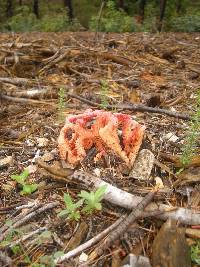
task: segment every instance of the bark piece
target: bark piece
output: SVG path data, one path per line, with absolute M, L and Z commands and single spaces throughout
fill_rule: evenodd
M 196 183 L 200 181 L 200 167 L 191 167 L 185 170 L 178 176 L 178 180 L 174 183 L 174 186 L 182 185 L 181 186 L 188 184 L 195 183 L 196 181 Z
M 85 222 L 81 222 L 76 232 L 72 237 L 69 242 L 66 249 L 67 252 L 75 248 L 80 245 L 80 244 L 86 235 L 88 230 L 88 226 Z
M 134 164 L 133 168 L 130 173 L 130 176 L 134 177 L 135 179 L 142 180 L 148 180 L 152 170 L 154 163 L 154 158 L 155 158 L 153 154 L 150 150 L 146 149 L 144 149 L 140 151 L 138 156 Z
M 168 220 L 162 227 L 154 240 L 153 245 L 152 263 L 153 267 L 176 267 L 180 266 L 183 267 L 187 267 L 191 266 L 190 251 L 188 246 L 186 242 L 185 234 L 185 230 L 176 226 L 176 222 L 171 220 Z

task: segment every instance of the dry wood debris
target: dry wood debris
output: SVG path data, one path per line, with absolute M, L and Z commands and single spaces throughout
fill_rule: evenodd
M 123 259 L 131 255 L 138 256 L 142 254 L 149 258 L 153 267 L 157 265 L 160 258 L 156 246 L 168 258 L 172 267 L 177 265 L 173 252 L 177 249 L 182 252 L 181 265 L 189 266 L 189 259 L 181 243 L 176 243 L 169 252 L 164 248 L 174 239 L 161 239 L 163 220 L 174 220 L 177 226 L 176 233 L 191 246 L 199 236 L 200 215 L 199 174 L 199 139 L 197 143 L 197 152 L 186 169 L 179 175 L 181 151 L 194 108 L 196 91 L 200 86 L 200 72 L 198 60 L 200 57 L 199 34 L 177 34 L 169 33 L 157 35 L 148 33 L 128 34 L 99 34 L 83 32 L 81 33 L 55 33 L 1 34 L 0 41 L 0 169 L 0 240 L 5 243 L 0 242 L 0 265 L 20 266 L 24 264 L 39 263 L 43 256 L 48 256 L 47 260 L 58 263 L 59 259 L 53 258 L 56 251 L 64 251 L 67 266 L 80 265 L 82 260 L 91 266 L 116 266 L 122 266 Z M 146 126 L 146 131 L 142 146 L 143 151 L 150 151 L 151 162 L 146 165 L 145 175 L 138 177 L 144 165 L 137 164 L 137 170 L 131 173 L 111 155 L 94 164 L 93 160 L 97 152 L 93 147 L 87 151 L 87 155 L 75 168 L 69 164 L 60 160 L 57 145 L 57 139 L 65 117 L 71 114 L 76 115 L 82 113 L 89 108 L 94 110 L 104 108 L 112 112 L 120 112 L 131 115 L 133 119 Z M 59 218 L 57 214 L 63 206 L 63 193 L 68 192 L 74 200 L 82 189 L 89 191 L 99 187 L 105 183 L 108 187 L 103 202 L 103 210 L 90 215 L 82 214 L 80 223 Z M 118 226 L 126 221 L 128 210 L 133 210 L 152 189 L 156 182 L 162 186 L 146 209 L 142 206 L 137 224 L 124 224 L 123 231 L 111 238 Z M 20 195 L 20 190 L 11 178 L 12 174 L 20 173 L 27 167 L 32 170 L 29 176 L 30 182 L 38 183 L 38 190 L 27 196 Z M 24 250 L 15 254 L 11 248 L 20 245 Z M 11 231 L 17 231 L 10 238 Z

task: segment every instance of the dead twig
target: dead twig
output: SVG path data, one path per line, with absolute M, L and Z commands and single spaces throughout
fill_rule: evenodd
M 114 229 L 124 220 L 125 216 L 123 216 L 120 218 L 114 223 L 106 229 L 93 238 L 89 240 L 83 244 L 72 250 L 60 257 L 55 260 L 55 264 L 58 264 L 63 262 L 67 260 L 72 257 L 73 257 L 77 255 L 88 248 L 89 248 L 98 242 L 102 239 L 110 232 Z
M 142 197 L 136 196 L 120 189 L 108 183 L 93 175 L 79 171 L 72 172 L 71 168 L 70 170 L 66 169 L 63 171 L 59 171 L 60 176 L 64 182 L 81 182 L 88 187 L 92 189 L 94 188 L 97 189 L 103 185 L 107 185 L 107 191 L 105 195 L 104 194 L 104 199 L 115 205 L 120 206 L 127 209 L 132 209 L 136 206 L 142 201 Z M 196 212 L 192 210 L 179 207 L 172 207 L 168 205 L 152 203 L 146 208 L 145 212 L 149 212 L 156 213 L 153 215 L 160 219 L 165 220 L 169 218 L 180 221 L 182 223 L 188 225 L 196 225 L 200 224 L 200 213 Z M 47 166 L 48 165 L 39 161 L 39 165 L 46 170 L 51 173 L 55 175 L 54 171 L 55 167 Z M 160 211 L 160 213 L 155 212 L 156 211 Z M 56 170 L 56 176 L 58 171 Z M 66 175 L 64 179 L 65 173 Z
M 114 186 L 106 182 L 95 176 L 79 171 L 75 171 L 71 177 L 74 180 L 82 182 L 89 187 L 94 188 L 98 188 L 104 185 L 108 186 L 107 187 L 106 192 L 104 196 L 104 199 L 115 205 L 123 207 L 127 209 L 132 209 L 138 205 L 142 201 L 142 197 L 133 195 Z M 160 219 L 165 220 L 169 218 L 176 220 L 184 224 L 189 225 L 200 225 L 200 213 L 196 211 L 189 209 L 178 207 L 173 207 L 164 204 L 150 203 L 144 211 L 153 211 L 157 210 L 165 212 L 156 216 Z
M 132 211 L 114 230 L 104 241 L 100 246 L 91 253 L 89 257 L 89 261 L 92 261 L 103 254 L 105 250 L 109 248 L 113 242 L 119 238 L 128 228 L 136 219 L 142 215 L 143 211 L 147 205 L 151 202 L 155 195 L 157 191 L 157 189 L 154 189 L 154 190 L 148 193 L 143 199 Z
M 97 24 L 95 34 L 94 42 L 96 45 L 98 30 L 99 32 L 99 27 L 102 15 L 103 9 L 105 5 L 105 0 L 102 0 L 101 3 L 100 10 L 99 11 Z
M 40 234 L 42 232 L 47 230 L 47 227 L 42 227 L 40 228 L 39 228 L 29 233 L 14 241 L 8 244 L 7 244 L 4 246 L 2 247 L 10 247 L 10 248 L 19 244 L 34 236 L 35 235 Z
M 168 116 L 173 117 L 180 119 L 187 120 L 191 120 L 191 117 L 185 114 L 182 114 L 177 112 L 173 112 L 168 110 L 157 108 L 148 107 L 144 105 L 138 104 L 121 104 L 119 105 L 107 105 L 107 109 L 116 110 L 114 109 L 125 110 L 129 110 L 143 112 L 156 113 L 163 114 Z M 71 94 L 73 93 L 68 93 L 68 96 L 72 98 L 74 98 L 78 100 L 91 106 L 101 108 L 101 104 L 93 102 L 77 95 Z
M 22 225 L 27 222 L 31 219 L 37 215 L 38 215 L 48 210 L 49 209 L 51 209 L 59 205 L 59 203 L 57 202 L 51 202 L 53 203 L 49 203 L 38 209 L 30 213 L 29 213 L 25 216 L 19 220 L 14 223 L 11 227 L 15 229 L 16 228 Z M 5 238 L 9 231 L 9 227 L 2 235 L 1 233 L 0 240 L 1 241 Z
M 35 100 L 24 98 L 11 97 L 3 94 L 0 94 L 0 99 L 3 99 L 8 101 L 21 103 L 25 104 L 29 104 L 32 105 L 30 104 L 36 105 L 34 104 L 38 105 L 37 104 L 49 105 L 53 107 L 56 107 L 56 105 L 50 102 L 40 101 L 39 100 Z
M 6 83 L 8 83 L 19 86 L 26 85 L 29 81 L 28 79 L 24 78 L 14 78 L 0 77 L 0 81 Z
M 26 209 L 26 211 L 21 213 L 14 218 L 12 218 L 12 224 L 16 223 L 16 222 L 21 220 L 23 218 L 28 214 L 35 211 L 36 209 L 40 208 L 42 204 L 40 202 L 39 204 L 36 202 L 32 202 L 34 203 L 31 203 L 27 205 L 21 205 L 19 208 L 19 210 Z M 6 224 L 5 224 L 0 228 L 0 232 L 1 234 L 4 233 L 7 229 L 8 231 L 9 226 Z M 1 235 L 0 238 L 1 240 Z

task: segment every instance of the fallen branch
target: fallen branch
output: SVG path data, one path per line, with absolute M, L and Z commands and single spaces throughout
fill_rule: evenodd
M 165 160 L 173 163 L 175 167 L 179 167 L 177 168 L 183 167 L 183 165 L 181 161 L 181 155 L 174 155 L 160 152 L 159 155 L 159 156 Z M 196 167 L 200 166 L 200 155 L 195 155 L 190 159 L 192 160 L 188 163 L 187 168 L 192 167 Z
M 72 174 L 65 176 L 65 173 L 68 173 L 68 171 L 66 168 L 65 171 L 60 171 L 60 176 L 64 178 L 66 183 L 71 181 L 75 182 L 76 181 L 84 183 L 88 188 L 98 188 L 104 185 L 107 185 L 107 191 L 105 195 L 104 194 L 104 199 L 115 205 L 120 206 L 127 209 L 132 209 L 136 206 L 141 202 L 143 198 L 139 196 L 136 196 L 120 189 L 106 182 L 95 176 L 80 171 L 76 171 Z M 179 207 L 173 207 L 168 205 L 162 204 L 152 203 L 145 208 L 145 212 L 150 212 L 154 213 L 156 211 L 160 211 L 160 214 L 153 214 L 160 219 L 165 220 L 169 218 L 176 220 L 184 224 L 189 225 L 200 225 L 200 212 L 196 212 L 192 210 L 184 208 Z M 49 172 L 53 174 L 55 168 L 48 165 L 40 162 L 40 166 Z M 56 174 L 58 171 L 56 169 Z M 69 174 L 71 172 L 70 169 Z
M 58 206 L 59 203 L 57 202 L 51 202 L 53 203 L 49 203 L 40 208 L 39 208 L 36 210 L 30 213 L 29 213 L 25 216 L 24 216 L 19 220 L 14 223 L 13 223 L 11 227 L 15 229 L 16 228 L 22 225 L 27 222 L 31 219 L 37 215 L 42 213 L 49 209 L 51 209 L 57 206 Z M 0 237 L 0 241 L 2 241 L 6 236 L 9 232 L 10 228 L 8 228 L 8 229 L 3 232 L 5 233 L 2 233 Z
M 118 239 L 121 235 L 125 233 L 125 232 L 131 224 L 132 225 L 135 220 L 141 216 L 146 206 L 151 202 L 154 197 L 156 192 L 157 192 L 157 189 L 155 189 L 147 194 L 142 200 L 132 211 L 114 230 L 104 241 L 100 246 L 91 253 L 89 257 L 89 261 L 92 261 L 103 254 L 104 251 L 109 248 L 114 241 Z
M 107 105 L 107 109 L 116 110 L 114 109 L 127 110 L 138 111 L 142 112 L 157 113 L 166 115 L 180 119 L 187 120 L 191 120 L 191 117 L 185 114 L 182 114 L 177 112 L 173 112 L 168 110 L 157 108 L 148 107 L 144 105 L 138 104 L 121 104 L 119 105 Z M 93 102 L 77 95 L 71 94 L 73 93 L 68 93 L 68 96 L 72 98 L 74 98 L 82 102 L 94 107 L 102 108 L 101 104 Z
M 27 240 L 28 239 L 29 239 L 35 235 L 40 234 L 42 232 L 47 230 L 47 228 L 46 227 L 43 227 L 39 228 L 29 233 L 14 241 L 9 243 L 10 244 L 6 244 L 6 245 L 2 247 L 8 247 L 12 248 L 12 247 L 17 245 Z
M 127 221 L 128 215 L 123 215 L 114 223 L 106 229 L 93 238 L 84 243 L 72 250 L 68 252 L 56 260 L 55 263 L 61 263 L 71 258 L 76 256 L 85 250 L 91 247 L 108 235 L 109 233 L 113 231 L 116 232 L 117 228 L 119 227 L 121 228 L 120 224 L 124 224 L 124 221 Z M 143 212 L 138 212 L 135 209 L 134 211 L 135 216 L 137 212 L 138 215 L 138 216 L 143 218 L 146 217 L 153 216 L 156 214 L 158 214 L 158 210 L 153 213 L 149 212 L 148 213 L 141 211 Z M 138 204 L 141 205 L 142 203 Z M 147 200 L 146 198 L 145 202 Z
M 123 207 L 127 209 L 132 209 L 138 205 L 142 200 L 144 198 L 137 196 L 133 195 L 114 186 L 100 179 L 95 176 L 78 171 L 75 171 L 71 177 L 73 179 L 80 181 L 84 183 L 90 187 L 98 188 L 104 185 L 108 186 L 107 187 L 106 192 L 104 196 L 104 199 L 115 205 Z M 184 224 L 189 225 L 200 225 L 200 212 L 196 212 L 189 209 L 172 207 L 168 205 L 163 204 L 151 203 L 144 211 L 153 211 L 158 210 L 165 213 L 160 214 L 156 216 L 160 219 L 165 220 L 169 218 L 176 220 Z M 168 212 L 164 211 L 168 210 Z
M 26 104 L 38 104 L 49 105 L 55 107 L 56 107 L 56 105 L 50 102 L 41 101 L 37 100 L 35 100 L 24 98 L 11 97 L 3 94 L 0 94 L 0 99 L 3 99 L 8 101 L 21 103 Z
M 13 218 L 12 219 L 12 224 L 14 224 L 19 221 L 25 217 L 29 214 L 40 208 L 42 204 L 35 201 L 36 202 L 31 203 L 27 205 L 21 205 L 19 209 L 20 210 L 21 208 L 21 210 L 25 209 L 26 210 L 20 213 L 20 214 Z M 6 224 L 5 224 L 0 228 L 0 232 L 1 234 L 3 233 L 9 229 L 9 226 Z M 0 238 L 1 240 L 1 235 Z
M 25 85 L 29 82 L 29 80 L 25 78 L 14 78 L 0 77 L 0 82 L 8 83 L 11 84 L 20 86 Z
M 77 255 L 88 248 L 89 248 L 94 245 L 106 236 L 110 232 L 114 229 L 124 220 L 125 216 L 122 216 L 114 223 L 106 229 L 93 238 L 89 240 L 83 244 L 72 250 L 68 252 L 62 256 L 58 258 L 53 262 L 56 264 L 61 263 L 67 260 L 72 257 L 73 257 Z
M 45 88 L 41 89 L 32 89 L 24 91 L 24 90 L 19 91 L 7 92 L 6 93 L 7 96 L 20 98 L 37 99 L 48 99 L 57 98 L 57 93 L 54 89 L 54 91 L 48 88 Z

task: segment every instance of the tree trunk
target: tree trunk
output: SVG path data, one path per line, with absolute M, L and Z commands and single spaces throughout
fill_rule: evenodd
M 13 1 L 11 0 L 7 0 L 6 7 L 6 13 L 7 17 L 12 17 L 13 15 Z
M 38 19 L 39 19 L 39 0 L 34 0 L 33 5 L 33 13 L 35 14 Z
M 118 0 L 118 7 L 124 10 L 124 0 Z
M 72 21 L 74 17 L 73 12 L 72 0 L 64 0 L 64 6 L 65 6 L 67 10 L 67 14 L 70 22 Z
M 176 10 L 179 15 L 181 13 L 182 5 L 182 0 L 177 0 L 176 5 Z
M 158 31 L 161 32 L 163 24 L 163 21 L 165 13 L 166 6 L 167 0 L 160 0 L 160 10 L 159 19 L 157 27 Z
M 146 4 L 146 0 L 140 0 L 139 5 L 139 21 L 142 25 L 143 24 L 144 18 L 145 8 Z
M 22 0 L 19 0 L 19 5 L 22 6 Z

